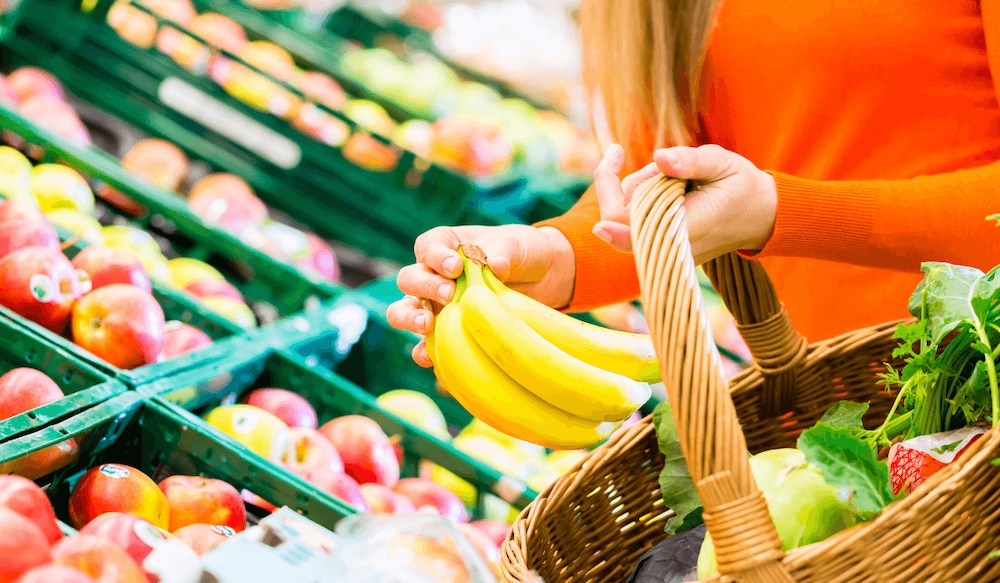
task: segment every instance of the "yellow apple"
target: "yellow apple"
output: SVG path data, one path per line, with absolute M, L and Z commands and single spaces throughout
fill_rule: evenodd
M 202 303 L 209 309 L 223 317 L 231 321 L 244 328 L 254 328 L 257 324 L 257 320 L 255 315 L 251 308 L 245 303 L 229 297 L 221 296 L 210 296 L 201 299 Z
M 218 407 L 209 412 L 205 419 L 207 423 L 232 437 L 252 451 L 273 462 L 280 462 L 288 456 L 293 455 L 291 451 L 292 439 L 289 427 L 276 416 L 262 409 L 248 405 L 238 404 Z
M 169 268 L 173 284 L 182 290 L 191 284 L 204 280 L 209 279 L 225 280 L 225 277 L 214 267 L 205 262 L 191 258 L 181 257 L 169 260 Z
M 168 261 L 163 255 L 158 244 L 148 233 L 135 227 L 120 225 L 111 225 L 103 228 L 102 232 L 105 246 L 126 251 L 138 258 L 149 275 L 151 279 L 159 283 L 168 284 L 172 281 Z
M 435 402 L 425 394 L 418 391 L 403 389 L 399 389 L 385 392 L 377 398 L 377 403 L 385 410 L 445 441 L 451 441 L 451 436 L 447 429 L 447 423 L 442 413 Z
M 43 212 L 59 209 L 77 210 L 89 214 L 94 210 L 94 194 L 86 180 L 75 170 L 69 167 L 58 164 L 41 164 L 33 168 L 31 175 L 31 192 L 38 201 Z
M 13 198 L 31 201 L 35 200 L 31 193 L 30 185 L 32 169 L 30 160 L 14 148 L 7 146 L 0 146 L 0 196 L 7 198 Z
M 88 244 L 97 245 L 103 244 L 103 227 L 98 221 L 88 214 L 77 210 L 62 208 L 46 212 L 46 217 L 53 225 L 63 229 L 72 236 L 79 235 L 82 241 Z

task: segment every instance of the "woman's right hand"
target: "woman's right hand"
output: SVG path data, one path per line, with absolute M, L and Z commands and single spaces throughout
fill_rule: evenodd
M 419 236 L 414 247 L 416 263 L 403 267 L 397 275 L 397 286 L 406 296 L 388 306 L 387 319 L 393 327 L 426 336 L 433 329 L 433 316 L 454 296 L 456 279 L 462 272 L 462 261 L 457 249 L 463 243 L 476 244 L 486 254 L 489 267 L 507 285 L 552 307 L 559 308 L 566 306 L 572 297 L 575 269 L 573 249 L 566 237 L 557 229 L 550 227 L 537 228 L 525 225 L 437 227 Z M 413 351 L 414 362 L 425 367 L 432 366 L 423 339 Z M 429 300 L 432 310 L 425 309 L 421 299 Z

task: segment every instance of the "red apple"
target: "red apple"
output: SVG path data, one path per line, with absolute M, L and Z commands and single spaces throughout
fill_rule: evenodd
M 313 233 L 307 233 L 306 236 L 308 242 L 309 256 L 298 265 L 313 271 L 332 282 L 339 282 L 340 278 L 339 264 L 333 249 L 321 238 Z
M 27 570 L 50 561 L 52 556 L 51 547 L 45 535 L 40 528 L 27 518 L 16 512 L 5 508 L 0 508 L 0 566 L 0 583 L 9 583 L 14 581 Z
M 306 71 L 300 76 L 299 87 L 306 96 L 333 110 L 338 111 L 344 107 L 347 101 L 347 97 L 341 86 L 331 76 L 315 71 Z
M 12 72 L 7 78 L 8 82 L 20 101 L 25 101 L 37 95 L 46 95 L 61 100 L 65 100 L 65 91 L 61 83 L 54 75 L 47 71 L 36 67 L 20 67 Z
M 415 507 L 419 510 L 424 507 L 430 507 L 442 516 L 457 523 L 467 522 L 469 518 L 468 511 L 457 495 L 446 487 L 424 478 L 402 478 L 393 488 L 396 492 L 402 494 L 411 500 Z
M 22 101 L 18 111 L 22 116 L 51 132 L 64 137 L 73 142 L 82 145 L 91 145 L 91 140 L 89 132 L 74 109 L 66 102 L 54 97 L 44 94 L 40 94 Z
M 292 438 L 292 446 L 291 455 L 283 461 L 283 465 L 291 471 L 300 475 L 311 468 L 320 468 L 336 473 L 344 473 L 343 462 L 333 445 L 321 434 L 316 430 L 303 427 L 293 427 L 290 431 Z
M 237 236 L 243 235 L 245 231 L 259 227 L 268 217 L 268 210 L 265 204 L 253 193 L 247 193 L 238 189 L 214 189 L 200 190 L 189 198 L 189 207 L 191 211 L 207 222 Z
M 121 162 L 123 169 L 131 174 L 167 191 L 175 192 L 179 190 L 189 170 L 189 160 L 183 151 L 176 145 L 166 140 L 148 138 L 139 141 L 124 155 Z
M 174 532 L 188 525 L 200 523 L 227 526 L 238 532 L 245 530 L 247 520 L 245 507 L 238 490 L 227 482 L 221 480 L 196 476 L 173 475 L 160 482 L 159 487 L 166 497 L 170 508 L 169 531 Z
M 7 223 L 40 222 L 45 222 L 46 218 L 44 214 L 37 205 L 27 201 L 18 199 L 8 199 L 0 198 L 0 225 L 6 225 Z
M 65 467 L 78 460 L 80 451 L 79 446 L 75 439 L 71 438 L 49 447 L 44 448 L 0 464 L 0 473 L 12 473 L 33 480 L 40 478 Z
M 128 513 L 110 512 L 96 517 L 79 531 L 79 535 L 100 537 L 115 544 L 126 552 L 144 572 L 150 583 L 155 583 L 168 578 L 172 571 L 169 561 L 178 561 L 184 559 L 194 562 L 195 558 L 193 551 L 169 534 L 154 526 L 147 521 Z M 155 552 L 156 558 L 151 557 Z
M 31 246 L 42 246 L 55 251 L 61 251 L 59 239 L 54 227 L 50 224 L 40 209 L 34 204 L 25 200 L 0 198 L 0 258 L 14 251 Z
M 53 564 L 46 564 L 41 566 L 35 567 L 25 572 L 21 577 L 16 580 L 16 583 L 96 583 L 93 578 L 79 570 L 68 566 Z
M 244 489 L 240 493 L 241 497 L 245 502 L 270 513 L 276 511 L 278 508 L 273 504 L 259 496 L 248 490 Z
M 147 576 L 136 562 L 121 548 L 114 543 L 102 537 L 81 534 L 65 538 L 52 548 L 52 556 L 55 564 L 74 568 L 89 576 L 98 583 L 149 583 Z
M 68 321 L 74 304 L 89 288 L 90 284 L 86 275 L 76 271 L 69 260 L 59 251 L 40 246 L 32 246 L 17 250 L 0 259 L 0 304 L 28 319 L 52 331 L 60 332 Z
M 400 467 L 389 438 L 374 420 L 359 415 L 349 415 L 330 420 L 318 430 L 331 441 L 343 460 L 346 473 L 360 483 L 376 482 L 391 487 L 399 480 Z
M 0 508 L 5 508 L 20 514 L 34 523 L 42 531 L 49 543 L 54 543 L 63 537 L 56 519 L 53 507 L 44 491 L 30 479 L 14 475 L 2 475 L 0 479 Z
M 21 367 L 10 370 L 0 377 L 0 421 L 40 406 L 60 399 L 64 397 L 63 391 L 50 377 L 38 370 L 26 367 Z
M 318 467 L 313 468 L 304 468 L 300 476 L 315 487 L 332 495 L 336 498 L 363 512 L 368 512 L 367 504 L 361 492 L 357 481 L 345 473 L 340 473 Z
M 207 334 L 193 325 L 178 321 L 170 321 L 165 324 L 164 331 L 163 358 L 168 359 L 209 346 L 213 343 L 213 339 Z
M 133 285 L 148 293 L 153 293 L 150 278 L 141 262 L 135 255 L 121 249 L 107 247 L 100 245 L 89 245 L 82 250 L 73 258 L 72 263 L 75 267 L 87 273 L 91 280 L 92 288 L 98 288 L 114 283 L 128 284 Z
M 194 18 L 188 29 L 215 47 L 223 49 L 235 54 L 242 50 L 248 41 L 245 32 L 241 26 L 230 18 L 217 13 L 202 13 Z
M 477 520 L 470 523 L 471 526 L 481 531 L 489 537 L 497 547 L 501 547 L 506 539 L 511 529 L 511 525 L 502 521 L 488 520 Z
M 317 414 L 310 402 L 300 395 L 287 389 L 277 388 L 262 388 L 251 391 L 247 396 L 245 403 L 268 411 L 283 421 L 290 427 L 315 429 L 317 425 Z
M 136 468 L 122 464 L 108 463 L 90 468 L 79 480 L 70 495 L 68 503 L 69 516 L 73 526 L 79 529 L 98 516 L 107 512 L 123 512 L 132 514 L 146 520 L 158 528 L 167 529 L 169 525 L 169 505 L 166 497 L 153 480 Z
M 415 507 L 410 499 L 386 486 L 375 483 L 360 484 L 360 491 L 368 507 L 368 511 L 373 514 L 390 514 L 414 512 L 416 511 Z
M 191 283 L 184 288 L 186 291 L 199 298 L 205 298 L 215 296 L 227 297 L 245 303 L 245 298 L 237 288 L 227 281 L 213 278 L 196 281 Z
M 0 75 L 0 103 L 4 104 L 13 109 L 16 109 L 20 100 L 16 92 L 6 76 Z
M 220 172 L 207 175 L 193 184 L 187 196 L 189 199 L 196 198 L 202 195 L 225 191 L 239 192 L 243 195 L 247 195 L 256 196 L 251 186 L 243 179 L 231 173 Z
M 226 526 L 212 525 L 200 523 L 196 523 L 183 527 L 173 533 L 176 538 L 189 546 L 198 556 L 202 556 L 215 547 L 224 542 L 236 534 L 236 531 L 231 528 Z
M 154 297 L 134 286 L 125 284 L 111 284 L 89 292 L 77 301 L 72 310 L 72 330 L 74 342 L 99 357 L 120 368 L 129 369 L 156 362 L 163 350 L 165 319 L 162 308 Z

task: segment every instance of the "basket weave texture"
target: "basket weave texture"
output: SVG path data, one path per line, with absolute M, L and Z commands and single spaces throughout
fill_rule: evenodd
M 684 221 L 684 182 L 661 177 L 648 180 L 636 191 L 632 203 L 633 247 L 648 321 L 685 458 L 704 508 L 703 517 L 715 544 L 720 574 L 709 581 L 844 583 L 1000 581 L 1000 557 L 989 557 L 1000 548 L 1000 466 L 990 463 L 1000 457 L 1000 430 L 996 426 L 958 459 L 874 519 L 814 544 L 783 553 L 766 505 L 750 474 L 746 453 L 789 446 L 833 404 L 844 399 L 871 403 L 865 423 L 877 423 L 885 418 L 895 396 L 877 382 L 887 362 L 898 368 L 904 363 L 892 358 L 897 322 L 856 330 L 832 339 L 808 344 L 793 328 L 761 264 L 730 254 L 705 264 L 705 271 L 735 317 L 756 365 L 726 383 L 704 311 Z M 650 416 L 601 445 L 542 493 L 519 516 L 501 551 L 503 580 L 525 583 L 536 573 L 548 583 L 624 581 L 643 553 L 665 538 L 664 523 L 674 513 L 663 505 L 658 480 L 663 463 Z

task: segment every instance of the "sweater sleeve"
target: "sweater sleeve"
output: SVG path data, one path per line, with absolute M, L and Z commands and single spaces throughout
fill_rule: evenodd
M 1000 212 L 1000 162 L 976 168 L 900 180 L 844 181 L 812 181 L 772 171 L 779 195 L 774 235 L 756 257 L 792 256 L 908 271 L 918 271 L 922 261 L 944 261 L 987 270 L 1000 263 L 1000 228 L 986 217 Z
M 581 197 L 577 203 L 563 215 L 537 223 L 536 226 L 549 226 L 560 230 L 568 239 L 574 250 L 576 270 L 574 290 L 571 302 L 563 311 L 580 312 L 615 303 L 634 299 L 639 296 L 640 290 L 633 255 L 616 251 L 609 245 L 592 234 L 593 227 L 600 218 L 600 211 L 594 188 L 592 185 Z

